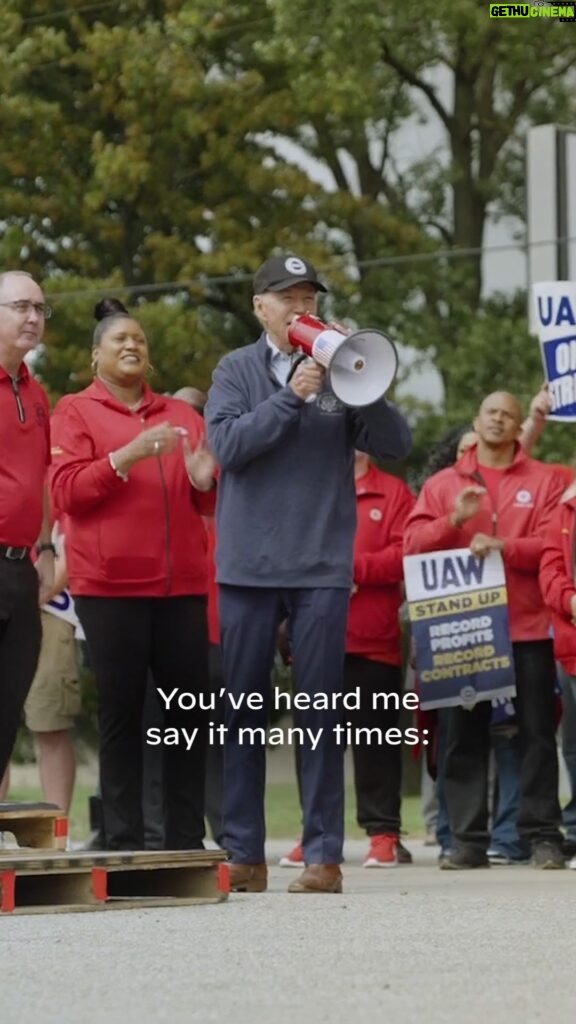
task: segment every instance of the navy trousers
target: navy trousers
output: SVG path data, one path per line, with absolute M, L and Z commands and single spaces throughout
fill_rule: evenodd
M 264 862 L 265 826 L 264 806 L 266 749 L 262 743 L 241 742 L 241 729 L 268 726 L 271 694 L 271 676 L 279 621 L 287 615 L 292 646 L 294 693 L 342 695 L 346 629 L 350 591 L 343 588 L 295 589 L 249 588 L 220 585 L 221 642 L 226 690 L 237 701 L 241 694 L 259 693 L 263 698 L 263 709 L 251 710 L 245 702 L 236 710 L 227 696 L 225 703 L 226 740 L 224 754 L 224 844 L 233 862 L 251 864 Z M 303 818 L 303 844 L 306 863 L 341 863 L 344 834 L 344 742 L 338 743 L 334 728 L 342 723 L 342 707 L 339 701 L 336 708 L 328 710 L 298 710 L 298 726 L 322 732 L 316 749 L 307 738 L 301 746 Z

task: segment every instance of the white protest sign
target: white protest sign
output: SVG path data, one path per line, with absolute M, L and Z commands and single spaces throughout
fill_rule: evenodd
M 508 622 L 507 595 L 503 562 L 499 552 L 492 552 L 484 559 L 477 558 L 466 548 L 408 556 L 404 558 L 405 583 L 412 634 L 415 643 L 417 671 L 420 687 L 420 705 L 423 709 L 459 705 L 472 706 L 478 701 L 515 696 L 513 661 Z
M 576 282 L 566 281 L 536 282 L 532 287 L 533 321 L 539 340 L 545 375 L 549 384 L 553 407 L 549 419 L 561 422 L 572 422 L 576 420 Z
M 64 589 L 61 593 L 57 595 L 49 602 L 43 606 L 43 610 L 65 621 L 74 626 L 76 639 L 85 640 L 85 635 L 75 610 L 73 598 L 68 590 Z

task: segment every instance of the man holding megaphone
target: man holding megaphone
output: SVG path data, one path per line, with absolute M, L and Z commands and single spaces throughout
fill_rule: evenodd
M 303 743 L 301 750 L 305 871 L 290 887 L 290 892 L 340 892 L 344 818 L 343 748 L 334 729 L 342 720 L 342 706 L 333 695 L 342 694 L 346 628 L 351 588 L 355 526 L 354 448 L 380 459 L 401 459 L 410 452 L 410 432 L 404 417 L 383 396 L 393 377 L 390 342 L 363 338 L 364 331 L 350 336 L 315 319 L 319 294 L 327 291 L 311 264 L 298 256 L 284 255 L 270 257 L 255 274 L 253 309 L 264 330 L 256 343 L 226 354 L 215 370 L 205 414 L 209 442 L 221 468 L 217 509 L 217 577 L 220 593 L 221 640 L 227 699 L 224 781 L 224 843 L 230 854 L 230 881 L 233 892 L 266 890 L 264 799 L 266 747 L 247 744 L 242 731 L 267 726 L 277 622 L 289 616 L 295 692 L 308 695 L 311 707 L 299 711 L 299 725 L 319 739 Z M 262 695 L 261 707 L 248 700 L 250 694 Z M 314 358 L 301 360 L 302 351 Z M 364 376 L 366 388 L 356 384 Z M 374 390 L 373 376 L 381 377 Z

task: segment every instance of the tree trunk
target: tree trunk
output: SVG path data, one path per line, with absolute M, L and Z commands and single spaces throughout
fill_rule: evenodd
M 478 179 L 478 160 L 474 136 L 474 113 L 475 109 L 474 78 L 457 66 L 454 81 L 454 110 L 452 130 L 450 134 L 454 178 L 453 197 L 454 246 L 458 249 L 480 250 L 482 246 L 487 203 L 482 194 L 482 184 Z M 462 296 L 473 311 L 479 306 L 482 287 L 482 264 L 481 251 L 459 258 L 463 273 L 461 277 L 464 292 Z

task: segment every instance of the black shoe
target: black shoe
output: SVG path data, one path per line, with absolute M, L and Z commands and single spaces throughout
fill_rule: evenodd
M 107 847 L 104 828 L 104 819 L 102 798 L 98 795 L 93 795 L 88 798 L 89 812 L 89 821 L 91 833 L 83 849 L 87 851 L 105 851 Z
M 569 837 L 565 837 L 562 843 L 562 850 L 565 860 L 569 860 L 576 855 L 576 838 L 571 836 Z
M 451 852 L 446 856 L 439 859 L 439 867 L 443 870 L 465 870 L 479 868 L 490 867 L 490 863 L 486 852 L 470 846 L 466 847 L 461 847 Z
M 402 865 L 413 864 L 413 857 L 410 851 L 398 840 L 396 847 L 396 856 L 397 864 Z
M 564 869 L 565 865 L 565 860 L 563 850 L 559 844 L 549 841 L 544 841 L 533 844 L 531 866 L 542 869 Z

